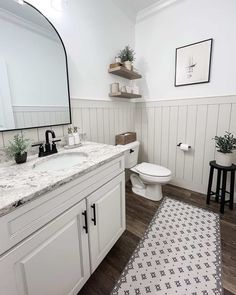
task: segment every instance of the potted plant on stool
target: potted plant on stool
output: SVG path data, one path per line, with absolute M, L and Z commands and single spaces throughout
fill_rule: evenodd
M 132 70 L 132 63 L 135 59 L 134 55 L 135 55 L 134 49 L 133 51 L 129 46 L 126 46 L 122 51 L 121 49 L 119 56 L 118 56 L 121 60 L 121 61 L 128 70 Z
M 17 164 L 21 164 L 26 162 L 27 158 L 27 149 L 29 144 L 28 143 L 29 140 L 24 138 L 24 137 L 18 134 L 14 136 L 13 142 L 9 141 L 9 145 L 7 149 L 7 153 L 10 157 L 14 158 Z
M 226 131 L 224 136 L 216 136 L 212 139 L 214 139 L 216 143 L 217 152 L 216 150 L 216 163 L 219 165 L 223 166 L 228 167 L 232 165 L 233 157 L 232 158 L 233 153 L 232 153 L 236 148 L 236 139 L 231 133 Z

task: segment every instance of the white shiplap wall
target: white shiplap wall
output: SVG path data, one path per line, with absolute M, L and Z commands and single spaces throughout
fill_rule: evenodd
M 73 125 L 80 127 L 83 131 L 87 133 L 87 139 L 92 141 L 110 144 L 115 144 L 115 135 L 130 130 L 134 130 L 134 124 L 135 104 L 128 101 L 103 101 L 93 100 L 71 99 L 72 111 L 72 117 Z M 33 142 L 45 140 L 45 130 L 49 128 L 36 128 L 34 129 L 23 130 L 22 133 Z M 0 132 L 0 147 L 4 147 L 7 146 L 8 141 L 12 139 L 15 134 L 20 132 L 18 131 L 13 131 L 9 132 Z M 67 134 L 67 125 L 63 126 L 51 127 L 56 133 L 57 137 L 62 137 Z
M 173 179 L 172 183 L 187 188 L 205 193 L 208 181 L 209 165 L 209 161 L 214 159 L 215 155 L 215 145 L 212 139 L 215 135 L 221 135 L 228 130 L 232 132 L 236 135 L 236 96 L 230 96 L 226 97 L 218 97 L 164 101 L 140 103 L 136 103 L 135 126 L 138 138 L 141 142 L 141 161 L 145 161 L 162 165 L 169 168 L 173 174 Z M 176 145 L 181 142 L 189 144 L 193 148 L 188 152 L 183 152 Z

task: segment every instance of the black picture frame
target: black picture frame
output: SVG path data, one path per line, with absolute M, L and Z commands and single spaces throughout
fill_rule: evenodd
M 25 0 L 23 0 L 24 4 L 29 6 L 35 10 L 45 18 L 55 31 L 58 36 L 60 40 L 64 51 L 65 57 L 66 74 L 67 80 L 67 89 L 68 97 L 69 117 L 69 122 L 62 123 L 60 124 L 40 125 L 36 126 L 19 128 L 9 129 L 0 130 L 0 132 L 18 131 L 25 130 L 41 128 L 53 127 L 60 126 L 68 125 L 72 124 L 72 117 L 71 106 L 70 87 L 69 79 L 68 60 L 67 53 L 65 45 L 60 35 L 55 27 L 49 19 L 38 9 L 30 3 L 29 3 Z
M 183 46 L 176 48 L 175 55 L 175 81 L 174 86 L 177 87 L 195 85 L 200 84 L 209 83 L 211 78 L 211 74 L 212 56 L 213 42 L 213 38 L 209 38 L 198 42 L 193 43 Z M 207 77 L 205 80 L 187 83 L 179 83 L 177 82 L 178 68 L 178 52 L 181 50 L 204 43 L 206 42 L 210 42 L 209 54 L 208 59 L 208 68 Z

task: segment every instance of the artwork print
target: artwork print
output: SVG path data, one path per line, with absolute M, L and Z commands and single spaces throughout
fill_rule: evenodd
M 208 83 L 210 80 L 211 56 L 212 50 L 212 45 L 213 39 L 209 39 L 182 47 L 176 49 L 176 57 L 175 80 L 175 86 L 181 86 L 197 84 L 204 83 Z

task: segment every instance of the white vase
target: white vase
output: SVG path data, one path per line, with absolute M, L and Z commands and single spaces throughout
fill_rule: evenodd
M 131 71 L 132 69 L 132 62 L 128 61 L 125 61 L 124 64 L 125 68 Z
M 219 164 L 217 165 L 228 167 L 232 165 L 232 153 L 224 153 L 217 151 L 216 152 L 216 164 Z

